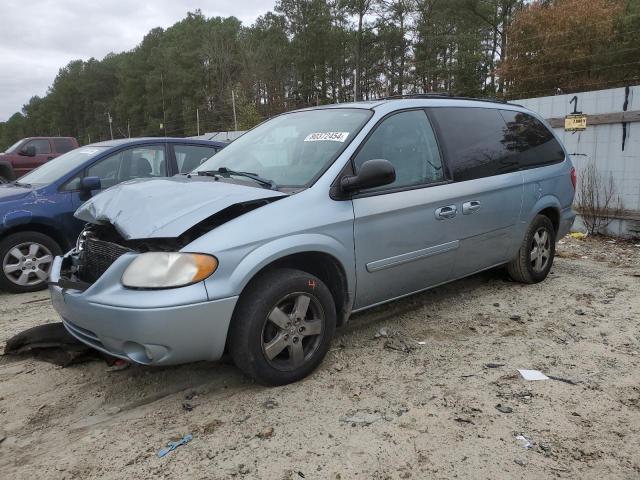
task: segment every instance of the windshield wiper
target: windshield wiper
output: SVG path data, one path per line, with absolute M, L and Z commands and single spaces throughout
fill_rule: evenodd
M 227 177 L 235 175 L 248 178 L 272 190 L 277 190 L 277 184 L 272 180 L 264 178 L 254 173 L 239 171 L 231 170 L 225 167 L 220 167 L 216 170 L 197 171 L 198 175 L 218 176 Z

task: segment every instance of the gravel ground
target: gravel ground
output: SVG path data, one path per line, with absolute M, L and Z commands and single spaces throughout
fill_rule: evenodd
M 561 242 L 551 276 L 542 284 L 526 286 L 510 282 L 502 271 L 490 271 L 356 316 L 338 333 L 327 359 L 312 376 L 296 384 L 271 389 L 252 384 L 228 363 L 201 363 L 169 368 L 134 367 L 113 372 L 101 360 L 64 368 L 25 357 L 0 357 L 0 460 L 3 479 L 172 478 L 217 479 L 236 478 L 287 479 L 488 478 L 640 478 L 640 246 L 606 239 L 566 239 Z M 44 292 L 19 296 L 0 293 L 0 345 L 22 329 L 57 320 Z M 161 459 L 156 454 L 168 440 L 191 433 L 193 440 Z M 561 379 L 533 382 L 521 379 L 517 369 L 536 369 Z M 193 407 L 189 412 L 182 406 L 186 401 Z

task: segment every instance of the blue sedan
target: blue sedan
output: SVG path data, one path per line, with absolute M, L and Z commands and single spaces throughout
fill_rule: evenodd
M 14 182 L 0 185 L 0 289 L 17 293 L 35 291 L 45 287 L 54 256 L 71 249 L 84 223 L 72 216 L 76 209 L 84 202 L 102 190 L 128 180 L 149 177 L 164 177 L 190 172 L 226 145 L 220 142 L 189 139 L 167 138 L 143 138 L 115 140 L 93 144 L 73 150 L 45 164 Z

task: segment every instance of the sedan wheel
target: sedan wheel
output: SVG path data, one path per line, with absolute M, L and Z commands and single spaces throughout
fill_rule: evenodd
M 2 267 L 5 277 L 13 283 L 21 287 L 30 287 L 35 286 L 44 282 L 48 279 L 54 257 L 51 251 L 45 246 L 39 243 L 31 242 L 27 242 L 16 245 L 5 254 L 2 263 Z
M 52 268 L 54 257 L 63 254 L 57 242 L 47 235 L 37 231 L 23 231 L 11 234 L 0 240 L 0 289 L 16 293 L 31 292 L 46 288 L 48 278 Z

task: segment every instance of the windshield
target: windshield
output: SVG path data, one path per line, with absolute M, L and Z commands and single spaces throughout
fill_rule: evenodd
M 23 141 L 22 139 L 18 141 L 5 150 L 6 153 L 13 153 L 17 148 Z
M 372 114 L 371 110 L 348 108 L 332 108 L 294 112 L 281 115 L 265 122 L 243 135 L 198 167 L 195 171 L 217 171 L 220 167 L 239 172 L 249 172 L 274 182 L 279 187 L 288 187 L 292 188 L 305 186 L 334 161 Z
M 42 184 L 48 184 L 56 181 L 88 160 L 102 153 L 107 147 L 90 146 L 76 149 L 47 162 L 19 179 L 21 183 L 33 185 Z

